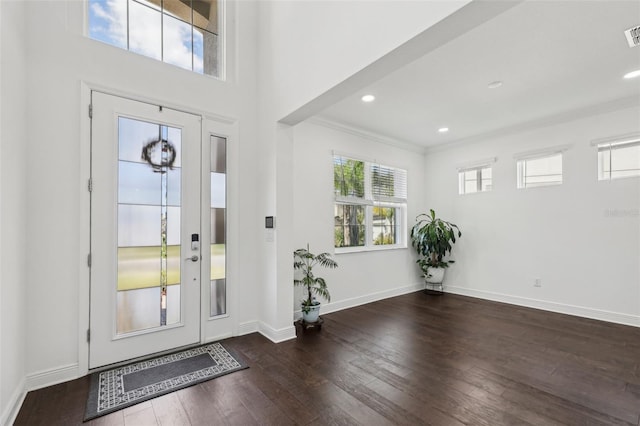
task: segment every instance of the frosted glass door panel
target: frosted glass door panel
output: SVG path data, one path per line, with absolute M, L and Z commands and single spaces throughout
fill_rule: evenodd
M 141 155 L 143 148 L 150 142 L 157 140 L 161 125 L 153 123 L 123 117 L 119 117 L 118 121 L 119 141 L 119 159 L 131 162 L 145 163 Z M 175 158 L 173 164 L 174 168 L 181 166 L 181 129 L 173 127 L 166 127 L 167 140 L 171 141 L 175 149 Z M 159 153 L 156 153 L 159 159 Z
M 160 300 L 160 287 L 152 287 L 154 288 L 141 289 L 130 291 L 119 291 L 117 294 L 117 305 L 121 308 L 117 317 L 117 333 L 120 334 L 128 332 L 132 330 L 141 330 L 153 328 L 160 326 L 160 317 L 157 310 L 146 301 L 151 300 Z
M 135 204 L 160 205 L 164 202 L 168 205 L 175 206 L 180 206 L 180 198 L 181 172 L 180 168 L 176 168 L 166 171 L 166 183 L 168 190 L 167 194 L 163 193 L 162 181 L 160 178 L 149 165 L 141 163 L 134 163 L 126 161 L 120 161 L 119 168 L 119 204 Z M 168 197 L 164 200 L 164 195 Z
M 210 243 L 210 316 L 214 317 L 226 314 L 226 187 L 226 138 L 212 136 L 210 143 L 211 156 L 210 165 Z
M 118 300 L 117 308 L 118 333 L 128 333 L 144 329 L 169 325 L 180 321 L 181 225 L 181 198 L 180 183 L 181 169 L 174 164 L 180 152 L 181 129 L 122 117 L 118 121 L 119 150 L 118 161 L 118 280 L 117 284 Z M 172 307 L 170 316 L 168 309 L 169 303 Z M 172 296 L 169 301 L 169 286 Z
M 161 243 L 161 236 L 158 231 L 161 225 L 161 208 L 158 206 L 136 205 L 120 204 L 118 207 L 118 247 L 125 247 L 150 246 L 155 246 L 159 247 Z
M 211 208 L 220 208 L 224 209 L 226 206 L 226 175 L 223 173 L 215 173 L 211 172 Z
M 121 291 L 158 286 L 160 285 L 161 251 L 160 245 L 153 247 L 118 247 L 118 279 L 117 290 Z
M 179 207 L 167 207 L 167 244 L 171 246 L 172 245 L 180 245 L 180 238 L 181 210 Z

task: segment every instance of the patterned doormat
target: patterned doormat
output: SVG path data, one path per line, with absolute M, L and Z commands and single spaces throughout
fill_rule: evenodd
M 219 343 L 213 343 L 147 360 L 92 374 L 84 421 L 105 415 L 156 397 L 249 367 L 238 357 L 233 355 Z

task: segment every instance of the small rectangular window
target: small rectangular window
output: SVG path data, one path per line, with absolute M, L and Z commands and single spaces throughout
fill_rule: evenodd
M 492 188 L 492 167 L 487 165 L 467 169 L 459 170 L 459 194 L 465 194 L 490 191 Z
M 562 152 L 557 152 L 552 154 L 531 158 L 521 159 L 517 161 L 517 187 L 521 189 L 562 184 L 563 180 L 562 163 Z
M 598 180 L 608 180 L 629 177 L 640 176 L 640 137 L 629 140 L 598 144 Z

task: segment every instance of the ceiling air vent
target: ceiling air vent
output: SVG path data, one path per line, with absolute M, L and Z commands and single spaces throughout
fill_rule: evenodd
M 636 26 L 625 31 L 624 32 L 629 45 L 629 47 L 635 47 L 640 45 L 640 26 Z

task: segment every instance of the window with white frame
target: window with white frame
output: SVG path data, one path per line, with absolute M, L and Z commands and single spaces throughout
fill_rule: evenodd
M 121 48 L 193 71 L 197 73 L 221 77 L 221 65 L 219 23 L 220 0 L 88 0 L 88 33 L 89 37 Z
M 555 152 L 522 158 L 517 160 L 517 187 L 521 189 L 545 186 L 558 185 L 563 183 L 562 152 Z
M 459 194 L 466 194 L 491 191 L 492 189 L 492 168 L 489 164 L 472 167 L 462 168 L 458 170 L 459 184 Z
M 407 176 L 406 170 L 335 154 L 333 158 L 334 172 L 334 191 L 335 195 L 334 214 L 334 246 L 341 251 L 362 250 L 381 248 L 406 247 L 406 230 Z
M 607 180 L 637 176 L 640 176 L 640 135 L 619 139 L 613 141 L 598 143 L 598 180 Z

